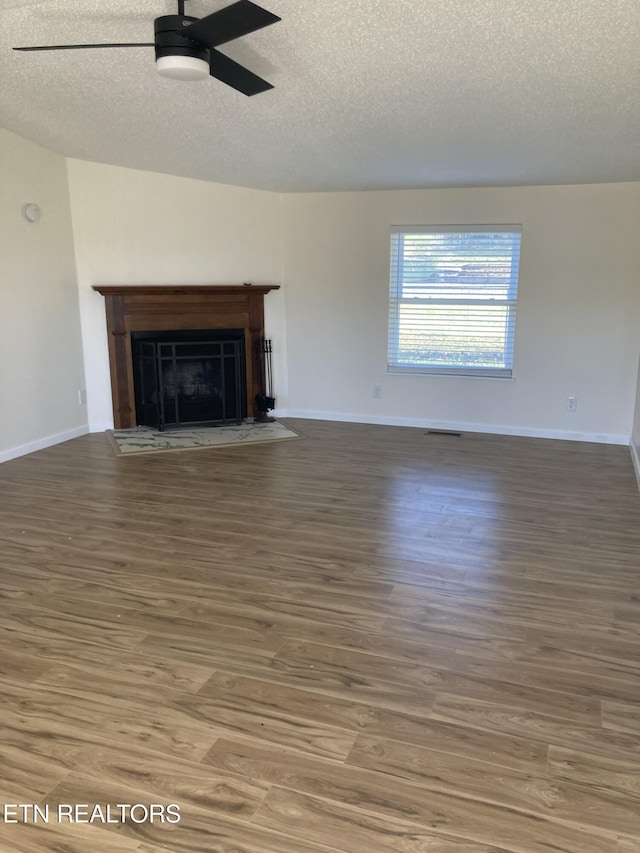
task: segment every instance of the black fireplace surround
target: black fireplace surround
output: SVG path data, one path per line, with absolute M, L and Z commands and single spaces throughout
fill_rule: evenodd
M 137 331 L 131 333 L 136 413 L 136 423 L 161 430 L 185 427 L 219 425 L 241 422 L 247 416 L 246 405 L 245 329 L 211 329 L 207 330 Z

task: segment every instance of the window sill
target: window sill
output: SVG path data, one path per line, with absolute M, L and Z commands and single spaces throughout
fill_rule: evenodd
M 461 372 L 444 369 L 440 370 L 436 369 L 416 368 L 417 369 L 388 366 L 386 373 L 394 375 L 417 376 L 429 376 L 451 378 L 495 380 L 511 382 L 516 381 L 515 377 L 512 375 L 493 373 L 485 373 L 478 371 Z

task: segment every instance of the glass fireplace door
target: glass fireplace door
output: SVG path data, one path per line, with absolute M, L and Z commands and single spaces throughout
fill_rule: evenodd
M 153 426 L 159 429 L 211 425 L 233 422 L 241 423 L 245 412 L 244 367 L 244 341 L 238 338 L 215 340 L 168 340 L 163 336 L 163 340 L 134 340 L 134 368 L 136 391 L 136 412 L 138 424 Z

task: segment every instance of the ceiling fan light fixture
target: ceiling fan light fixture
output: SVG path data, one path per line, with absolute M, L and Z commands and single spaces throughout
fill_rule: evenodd
M 157 58 L 156 63 L 156 68 L 159 74 L 165 77 L 178 80 L 191 81 L 203 79 L 209 76 L 210 72 L 210 67 L 208 62 L 198 57 L 181 55 L 165 55 Z

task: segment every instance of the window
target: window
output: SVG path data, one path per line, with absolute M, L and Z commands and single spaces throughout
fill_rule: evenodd
M 511 377 L 512 371 L 521 229 L 519 225 L 392 227 L 391 258 L 388 369 L 392 372 L 435 373 Z

